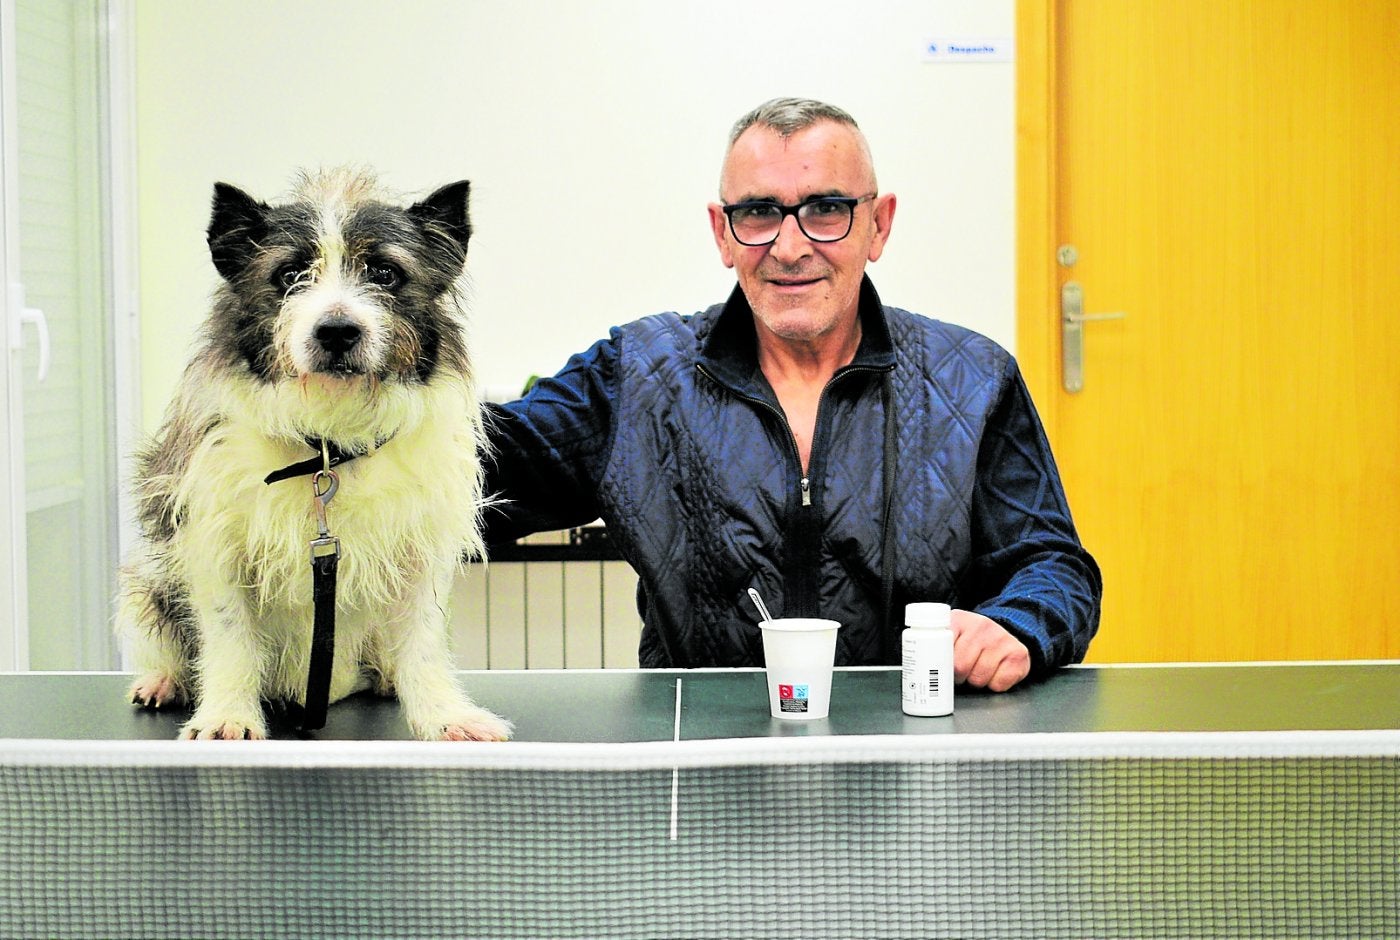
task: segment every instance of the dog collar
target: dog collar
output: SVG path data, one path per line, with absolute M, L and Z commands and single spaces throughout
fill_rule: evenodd
M 306 444 L 316 452 L 315 456 L 274 471 L 266 476 L 264 482 L 268 484 L 301 476 L 313 474 L 320 470 L 327 469 L 374 452 L 391 438 L 377 439 L 374 447 L 368 450 L 345 450 L 333 441 L 309 437 L 304 439 Z

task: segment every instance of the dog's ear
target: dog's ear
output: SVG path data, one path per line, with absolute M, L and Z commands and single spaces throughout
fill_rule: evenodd
M 444 235 L 457 245 L 464 257 L 471 232 L 469 217 L 469 201 L 470 183 L 466 179 L 442 187 L 408 209 L 409 214 L 420 222 L 430 234 L 435 232 Z
M 221 182 L 215 184 L 212 211 L 207 237 L 213 263 L 223 278 L 231 280 L 247 266 L 267 231 L 267 205 L 254 199 L 237 187 Z

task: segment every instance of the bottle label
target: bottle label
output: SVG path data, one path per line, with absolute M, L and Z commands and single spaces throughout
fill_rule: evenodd
M 951 673 L 952 669 L 950 645 L 946 636 L 928 636 L 910 635 L 916 631 L 907 631 L 904 640 L 902 659 L 902 699 L 906 708 L 925 712 L 951 710 Z

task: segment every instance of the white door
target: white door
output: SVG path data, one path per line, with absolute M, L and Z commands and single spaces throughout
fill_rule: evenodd
M 4 505 L 0 510 L 4 558 L 0 584 L 5 600 L 0 629 L 0 669 L 103 669 L 118 665 L 110 627 L 117 547 L 117 452 L 109 189 L 106 8 L 99 0 L 0 0 L 0 86 L 3 90 L 0 161 L 3 166 L 0 231 L 6 347 L 0 377 L 5 397 L 0 436 L 4 444 Z

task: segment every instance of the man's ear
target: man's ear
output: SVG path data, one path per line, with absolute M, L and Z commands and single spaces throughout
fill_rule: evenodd
M 728 268 L 734 268 L 733 249 L 728 237 L 728 221 L 722 207 L 715 202 L 708 205 L 708 211 L 713 235 L 723 263 Z
M 875 228 L 875 233 L 872 239 L 868 259 L 871 262 L 877 261 L 881 255 L 889 236 L 896 208 L 896 198 L 893 192 L 878 196 L 872 209 L 872 216 Z

